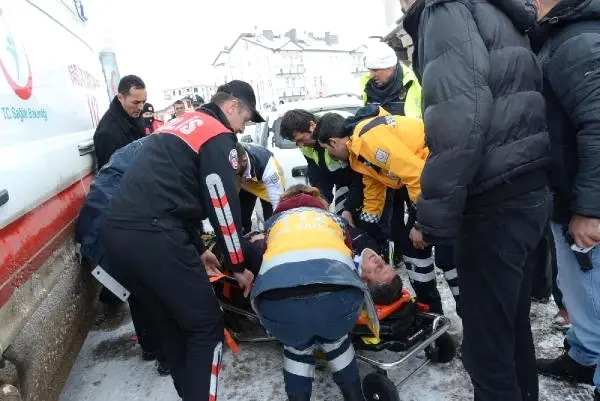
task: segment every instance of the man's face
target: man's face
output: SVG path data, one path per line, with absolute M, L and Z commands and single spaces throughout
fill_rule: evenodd
M 309 132 L 294 131 L 292 135 L 293 139 L 297 146 L 315 147 L 317 142 L 314 138 L 314 131 L 316 128 L 316 122 L 311 121 L 309 127 Z
M 237 175 L 241 177 L 242 177 L 244 173 L 248 167 L 248 157 L 246 153 L 244 153 L 244 154 L 240 156 L 238 154 L 238 166 Z
M 245 127 L 246 123 L 248 123 L 252 117 L 252 112 L 250 108 L 237 99 L 233 99 L 224 103 L 222 109 L 226 116 L 229 122 L 231 127 L 235 133 L 240 134 L 244 132 Z
M 185 105 L 183 104 L 175 104 L 174 110 L 175 112 L 175 116 L 177 117 L 181 117 L 185 112 Z
M 370 73 L 371 77 L 375 82 L 377 86 L 382 86 L 389 82 L 395 72 L 395 67 L 390 67 L 392 68 L 380 69 L 370 69 Z
M 561 1 L 559 0 L 535 0 L 535 2 L 537 9 L 537 17 L 538 21 L 545 17 L 552 9 L 555 6 Z
M 347 161 L 349 157 L 349 152 L 347 146 L 348 138 L 331 138 L 328 143 L 319 142 L 322 147 L 326 150 L 336 159 L 340 160 Z
M 135 118 L 139 118 L 147 99 L 147 93 L 146 89 L 131 88 L 128 94 L 123 94 L 119 93 L 118 98 L 124 110 L 130 117 Z
M 396 275 L 396 273 L 393 267 L 385 262 L 380 255 L 370 249 L 366 249 L 364 252 L 361 266 L 362 272 L 362 278 L 367 284 L 378 285 L 385 285 L 390 284 Z

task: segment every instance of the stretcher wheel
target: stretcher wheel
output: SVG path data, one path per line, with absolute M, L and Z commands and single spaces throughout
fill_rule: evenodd
M 371 373 L 366 375 L 362 382 L 363 388 L 363 394 L 366 401 L 400 401 L 397 388 L 389 378 L 380 373 Z
M 456 347 L 452 338 L 448 333 L 443 333 L 433 344 L 425 349 L 426 355 L 431 362 L 436 363 L 447 363 L 451 361 L 456 355 Z

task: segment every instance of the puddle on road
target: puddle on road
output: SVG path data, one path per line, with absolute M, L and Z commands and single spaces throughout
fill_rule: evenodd
M 138 347 L 136 342 L 132 340 L 133 333 L 127 333 L 115 338 L 108 339 L 101 342 L 95 347 L 92 353 L 94 360 L 130 359 L 141 355 L 141 349 Z

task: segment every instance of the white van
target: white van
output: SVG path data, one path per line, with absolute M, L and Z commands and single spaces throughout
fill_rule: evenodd
M 90 306 L 95 287 L 79 267 L 72 235 L 75 220 L 92 178 L 93 166 L 93 133 L 102 115 L 106 111 L 119 79 L 114 54 L 106 53 L 101 55 L 96 51 L 86 23 L 85 0 L 13 0 L 0 3 L 0 394 L 20 391 L 23 398 L 50 400 L 57 398 L 73 360 L 87 332 L 86 324 L 91 321 L 92 311 Z M 16 365 L 16 375 L 9 370 Z
M 304 109 L 318 116 L 320 116 L 328 112 L 337 112 L 346 117 L 356 112 L 363 104 L 359 96 L 343 95 L 288 103 L 278 106 L 277 111 L 266 114 L 265 121 L 263 125 L 260 138 L 260 144 L 268 148 L 274 155 L 281 165 L 284 172 L 286 188 L 296 184 L 304 184 L 308 183 L 307 174 L 307 164 L 306 160 L 301 152 L 294 142 L 288 141 L 280 136 L 280 129 L 281 119 L 287 110 L 298 109 Z

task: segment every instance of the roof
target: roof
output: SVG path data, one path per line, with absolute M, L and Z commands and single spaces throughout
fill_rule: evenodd
M 283 104 L 277 105 L 277 110 L 273 113 L 280 117 L 284 115 L 287 111 L 295 109 L 301 109 L 309 111 L 313 113 L 323 110 L 341 109 L 351 107 L 360 107 L 364 105 L 360 97 L 351 95 L 342 95 L 340 96 L 333 96 L 285 103 Z
M 360 52 L 364 51 L 365 46 L 361 44 L 338 43 L 334 44 L 329 44 L 322 38 L 317 38 L 312 35 L 298 35 L 296 40 L 284 35 L 275 36 L 271 39 L 263 35 L 258 35 L 242 33 L 233 41 L 232 45 L 218 53 L 212 64 L 214 67 L 222 54 L 227 54 L 233 49 L 240 40 L 250 43 L 275 51 L 316 51 L 339 52 Z

